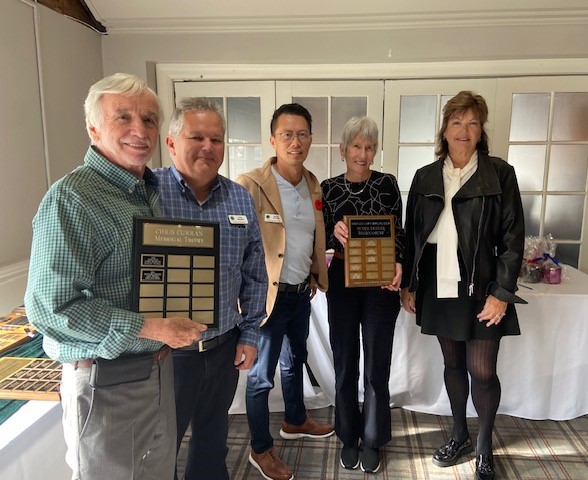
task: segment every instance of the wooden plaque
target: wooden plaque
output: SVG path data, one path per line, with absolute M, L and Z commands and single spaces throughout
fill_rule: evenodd
M 147 317 L 184 317 L 208 325 L 209 329 L 218 328 L 218 313 L 220 254 L 220 227 L 218 223 L 187 220 L 152 218 L 135 218 L 134 227 L 133 271 L 133 309 Z
M 391 284 L 395 275 L 396 265 L 394 215 L 356 215 L 354 216 L 344 216 L 344 221 L 348 228 L 349 234 L 347 243 L 344 250 L 345 260 L 345 287 L 383 286 Z
M 36 334 L 36 330 L 29 322 L 24 310 L 22 307 L 17 307 L 10 313 L 0 317 L 0 354 L 32 339 Z
M 49 400 L 60 401 L 61 363 L 50 359 L 42 358 L 4 357 L 0 359 L 0 398 L 8 399 L 27 400 Z

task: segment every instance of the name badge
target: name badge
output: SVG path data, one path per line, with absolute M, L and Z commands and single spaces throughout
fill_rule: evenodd
M 264 218 L 265 220 L 265 222 L 272 223 L 282 223 L 282 220 L 280 215 L 278 214 L 265 214 Z
M 237 225 L 244 225 L 248 224 L 248 220 L 246 216 L 247 215 L 228 215 L 228 217 L 230 224 Z

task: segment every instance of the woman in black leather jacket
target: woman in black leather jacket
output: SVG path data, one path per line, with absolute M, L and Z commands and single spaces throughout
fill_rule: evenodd
M 445 367 L 444 378 L 452 411 L 454 424 L 450 439 L 435 452 L 432 463 L 444 467 L 454 465 L 460 457 L 473 451 L 466 421 L 466 406 L 469 393 L 468 372 L 471 377 L 472 399 L 479 417 L 479 431 L 476 448 L 476 480 L 491 480 L 495 478 L 492 453 L 492 431 L 500 399 L 500 385 L 496 370 L 500 338 L 505 335 L 520 335 L 520 330 L 514 304 L 525 302 L 514 294 L 522 259 L 524 240 L 524 224 L 522 204 L 514 169 L 502 159 L 488 155 L 488 139 L 483 127 L 488 117 L 487 104 L 481 96 L 463 90 L 446 104 L 441 128 L 437 138 L 439 160 L 416 171 L 408 197 L 406 221 L 406 246 L 402 287 L 402 304 L 407 311 L 414 314 L 423 333 L 437 336 L 443 353 Z

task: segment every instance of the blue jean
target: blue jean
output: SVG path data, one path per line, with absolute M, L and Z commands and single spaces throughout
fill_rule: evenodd
M 246 404 L 248 421 L 251 434 L 251 447 L 257 454 L 262 453 L 273 447 L 273 439 L 269 430 L 269 414 L 268 399 L 270 390 L 274 387 L 274 377 L 277 364 L 279 359 L 283 395 L 285 406 L 285 419 L 289 424 L 300 425 L 306 420 L 306 409 L 303 396 L 303 367 L 307 358 L 306 342 L 309 332 L 310 303 L 308 290 L 302 293 L 278 293 L 274 308 L 267 322 L 260 329 L 257 358 L 248 375 L 246 394 Z

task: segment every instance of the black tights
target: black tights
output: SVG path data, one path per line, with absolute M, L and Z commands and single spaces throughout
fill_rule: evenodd
M 477 440 L 477 454 L 491 455 L 492 449 L 492 432 L 501 394 L 500 383 L 496 373 L 497 357 L 499 346 L 499 340 L 479 340 L 457 341 L 444 337 L 437 337 L 443 353 L 445 366 L 444 375 L 445 386 L 449 397 L 454 422 L 452 437 L 461 444 L 469 435 L 466 420 L 466 409 L 469 390 L 468 371 L 471 377 L 472 400 L 478 414 L 479 426 L 479 432 Z

